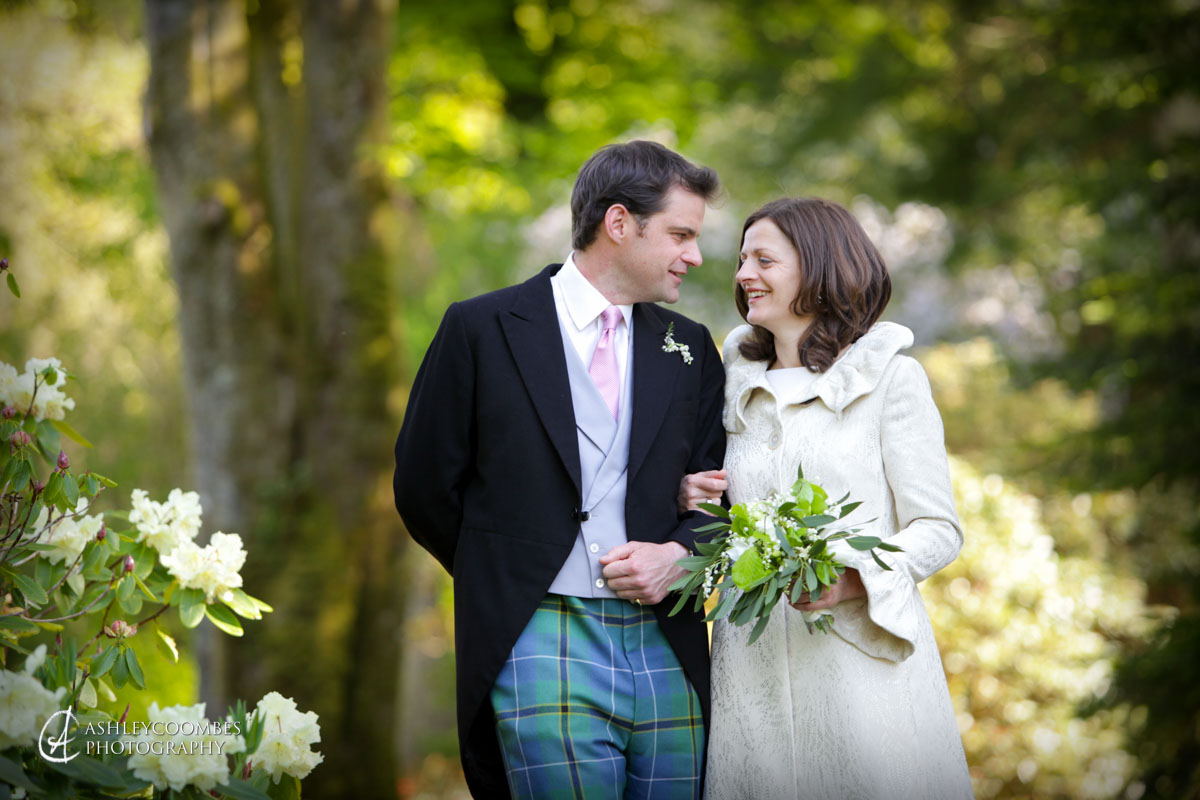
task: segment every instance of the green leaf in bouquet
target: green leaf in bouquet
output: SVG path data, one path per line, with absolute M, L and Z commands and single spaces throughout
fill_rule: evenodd
M 804 577 L 804 583 L 807 590 L 810 594 L 815 591 L 819 583 L 814 570 L 811 565 L 805 570 Z
M 679 595 L 679 599 L 668 613 L 668 616 L 674 616 L 681 611 L 692 597 L 691 592 L 684 592 Z M 680 583 L 684 582 L 684 578 L 672 585 L 670 591 L 677 591 Z
M 124 652 L 124 657 L 130 678 L 139 689 L 145 689 L 145 685 L 144 676 L 133 648 L 126 648 Z
M 802 463 L 797 465 L 797 481 L 801 481 L 804 480 L 804 475 L 803 470 Z
M 716 522 L 695 529 L 695 533 L 699 534 L 717 530 L 728 530 L 728 523 L 724 522 Z
M 120 653 L 118 646 L 113 645 L 92 660 L 90 673 L 91 677 L 97 679 L 103 676 L 113 668 Z
M 847 539 L 847 543 L 853 548 L 860 551 L 864 551 L 872 549 L 880 545 L 882 541 L 879 537 L 873 536 L 855 536 Z
M 903 552 L 903 549 L 897 545 L 884 541 L 882 541 L 878 546 L 879 549 L 890 552 Z
M 873 559 L 883 570 L 888 571 L 892 571 L 892 567 L 885 563 L 873 549 L 870 553 Z
M 728 616 L 733 609 L 739 594 L 729 591 L 723 594 L 715 607 L 706 618 L 706 621 L 713 622 Z
M 712 557 L 700 555 L 702 556 L 690 556 L 682 558 L 675 562 L 677 566 L 679 566 L 692 572 L 706 569 L 713 561 Z
M 777 512 L 782 515 L 789 515 L 796 507 L 796 502 L 788 501 L 777 507 Z
M 844 518 L 851 513 L 861 505 L 861 501 L 857 501 L 841 506 L 838 517 L 840 519 Z
M 698 508 L 707 512 L 712 515 L 726 520 L 730 519 L 730 512 L 723 507 L 717 504 L 707 502 L 698 504 Z
M 767 613 L 760 618 L 751 631 L 748 642 L 750 644 L 754 644 L 766 629 L 766 628 L 769 623 L 771 614 Z
M 818 582 L 816 588 L 810 591 L 809 602 L 812 603 L 819 601 L 825 589 L 824 585 Z
M 775 535 L 786 555 L 790 558 L 795 558 L 795 551 L 790 542 L 785 530 L 779 523 L 775 523 L 774 528 Z
M 813 487 L 814 497 L 811 506 L 811 513 L 816 514 L 823 514 L 826 508 L 826 504 L 828 496 L 823 488 L 814 484 Z
M 819 528 L 836 521 L 836 517 L 820 514 L 807 516 L 800 520 L 803 525 L 810 528 Z
M 241 623 L 229 608 L 224 605 L 213 604 L 205 606 L 205 614 L 212 623 L 221 630 L 231 636 L 240 637 L 245 633 Z
M 49 597 L 44 588 L 37 583 L 34 579 L 29 576 L 22 573 L 18 573 L 13 576 L 14 582 L 26 600 L 27 605 L 38 607 L 45 605 L 49 602 Z
M 764 563 L 757 549 L 752 548 L 745 551 L 738 559 L 731 570 L 735 586 L 745 591 L 769 577 L 770 573 Z
M 796 603 L 805 590 L 804 582 L 802 576 L 798 576 L 796 580 L 791 585 L 789 596 L 789 601 L 792 603 Z
M 814 489 L 813 484 L 807 481 L 800 480 L 793 489 L 793 493 L 796 499 L 796 507 L 807 512 L 811 511 L 814 498 Z
M 843 496 L 836 501 L 828 505 L 830 506 L 839 506 L 847 500 L 850 495 L 850 491 L 847 491 Z
M 204 593 L 196 589 L 187 589 L 178 593 L 179 601 L 179 612 L 181 621 L 186 628 L 195 628 L 205 616 L 206 603 Z

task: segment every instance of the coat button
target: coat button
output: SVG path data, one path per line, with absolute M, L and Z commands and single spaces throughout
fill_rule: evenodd
M 595 553 L 599 552 L 599 545 L 595 543 L 592 543 L 589 548 L 590 552 Z
M 597 579 L 595 582 L 596 587 L 599 588 L 604 588 L 606 582 L 602 579 Z
M 781 440 L 781 436 L 779 431 L 774 431 L 769 441 L 769 447 L 773 450 L 779 447 Z

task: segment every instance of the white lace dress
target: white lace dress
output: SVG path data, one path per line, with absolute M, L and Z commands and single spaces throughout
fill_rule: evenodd
M 714 625 L 712 656 L 713 696 L 705 796 L 711 800 L 762 800 L 808 798 L 815 800 L 923 800 L 974 797 L 938 650 L 917 584 L 955 559 L 963 541 L 950 486 L 942 424 L 921 365 L 898 352 L 912 344 L 912 332 L 894 323 L 878 323 L 816 380 L 780 383 L 778 403 L 763 363 L 744 360 L 736 348 L 750 327 L 737 328 L 725 342 L 727 456 L 730 501 L 737 504 L 789 488 L 802 461 L 806 476 L 838 498 L 847 491 L 863 503 L 846 522 L 876 520 L 863 530 L 903 547 L 903 552 L 881 554 L 895 570 L 883 571 L 867 555 L 843 546 L 836 549 L 841 561 L 860 570 L 868 596 L 835 606 L 834 634 L 809 634 L 799 613 L 781 600 L 760 640 L 749 646 L 750 626 Z

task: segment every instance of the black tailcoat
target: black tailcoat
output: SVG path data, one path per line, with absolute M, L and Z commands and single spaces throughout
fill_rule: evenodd
M 578 533 L 581 483 L 577 435 L 564 348 L 549 279 L 562 265 L 552 265 L 524 283 L 450 305 L 418 371 L 396 445 L 395 502 L 409 533 L 454 576 L 458 733 L 467 782 L 475 797 L 508 796 L 489 694 L 503 663 L 570 551 Z M 722 414 L 724 371 L 716 349 L 705 326 L 653 304 L 638 303 L 633 307 L 633 410 L 627 479 L 626 523 L 628 539 L 660 543 L 673 540 L 692 548 L 696 529 L 712 519 L 693 512 L 680 518 L 675 501 L 684 474 L 721 467 L 725 445 Z M 668 618 L 672 598 L 654 607 L 658 621 L 699 696 L 706 721 L 709 708 L 709 665 L 707 631 L 701 616 L 689 610 Z M 674 323 L 674 340 L 689 347 L 694 362 L 686 365 L 680 353 L 662 351 L 669 323 Z

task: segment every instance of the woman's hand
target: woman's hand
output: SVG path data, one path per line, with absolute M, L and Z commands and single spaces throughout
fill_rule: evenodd
M 796 610 L 811 612 L 832 608 L 844 601 L 866 596 L 866 591 L 858 570 L 851 568 L 847 568 L 842 576 L 830 586 L 823 591 L 818 602 L 808 602 L 809 594 L 805 591 L 797 602 L 791 604 Z
M 728 487 L 725 470 L 711 470 L 687 475 L 681 480 L 677 503 L 679 513 L 683 514 L 690 510 L 698 510 L 698 505 L 705 502 L 719 504 L 722 496 Z

